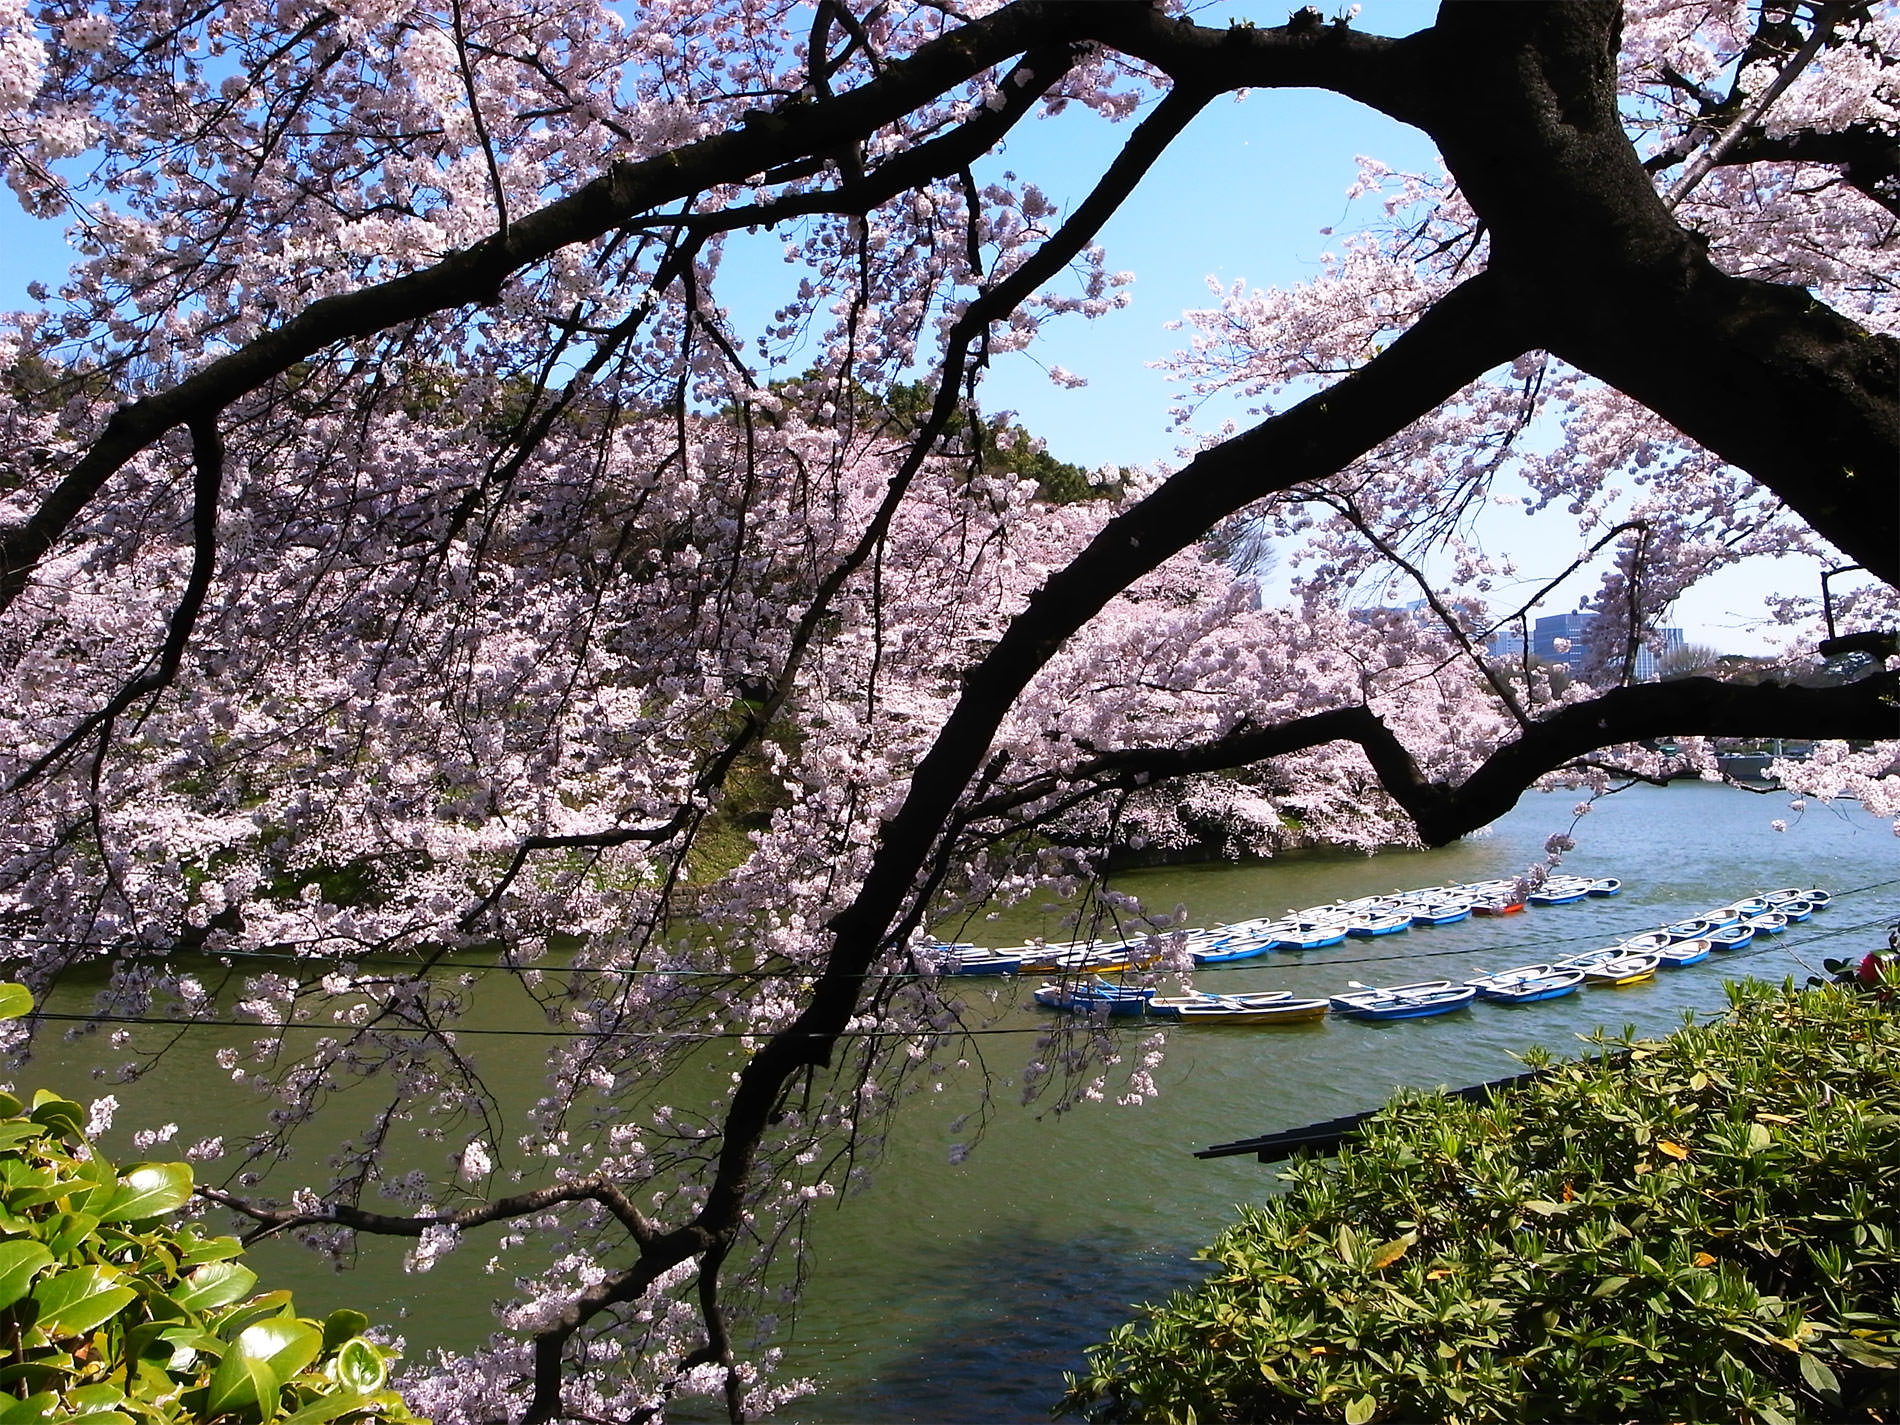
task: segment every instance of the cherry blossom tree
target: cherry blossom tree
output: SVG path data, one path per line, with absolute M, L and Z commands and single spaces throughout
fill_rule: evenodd
M 1895 337 L 1900 9 L 1867 3 L 1447 4 L 1426 30 L 1390 39 L 1304 9 L 1284 23 L 1203 27 L 1147 0 L 760 4 L 679 0 L 630 12 L 569 0 L 187 5 L 0 5 L 0 161 L 21 204 L 70 228 L 81 255 L 65 285 L 8 327 L 1 394 L 0 637 L 7 652 L 0 930 L 36 986 L 87 959 L 112 966 L 102 1014 L 209 1018 L 233 1000 L 261 1033 L 223 1066 L 275 1095 L 268 1133 L 195 1151 L 234 1165 L 216 1202 L 338 1252 L 361 1233 L 408 1237 L 416 1270 L 478 1231 L 550 1245 L 491 1340 L 415 1374 L 408 1399 L 439 1420 L 657 1417 L 681 1391 L 716 1394 L 736 1421 L 775 1402 L 767 1268 L 866 1161 L 908 1084 L 981 1062 L 961 1038 L 985 1006 L 916 968 L 924 928 L 948 910 L 1085 884 L 1107 843 L 1215 818 L 1249 847 L 1288 814 L 1336 842 L 1448 841 L 1493 819 L 1540 777 L 1678 776 L 1710 736 L 1829 739 L 1789 780 L 1900 812 L 1894 777 L 1900 344 Z M 989 360 L 1122 299 L 1099 234 L 1202 108 L 1237 89 L 1330 89 L 1431 136 L 1443 173 L 1359 172 L 1383 214 L 1295 290 L 1230 290 L 1186 321 L 1182 407 L 1234 390 L 1257 408 L 1247 427 L 1198 433 L 1178 469 L 1129 472 L 1061 501 L 997 456 L 970 408 Z M 1839 686 L 1629 679 L 1635 655 L 1688 585 L 1743 556 L 1795 547 L 1870 577 L 1827 611 L 1867 668 Z M 1523 614 L 1470 529 L 1475 509 L 1517 489 L 1544 520 L 1577 519 L 1596 610 L 1592 667 L 1564 690 L 1487 650 Z M 499 958 L 567 1031 L 526 1136 L 507 1144 L 457 1024 L 471 967 Z M 979 161 L 1015 130 L 1063 112 L 1128 128 L 1125 144 L 1073 209 Z M 1149 1093 L 1153 1057 L 1084 1026 L 1018 1075 L 1043 1099 Z M 740 331 L 721 305 L 728 245 L 783 243 L 784 300 L 763 330 Z M 1293 596 L 1275 606 L 1215 557 L 1244 525 L 1288 550 Z M 318 1112 L 329 1134 L 355 1083 L 380 1105 L 305 1187 L 282 1186 Z M 389 1169 L 387 1148 L 410 1122 L 453 1156 L 439 1179 Z M 711 1043 L 737 1051 L 720 1093 L 690 1087 Z M 1363 591 L 1398 585 L 1425 613 L 1366 612 Z M 890 399 L 922 374 L 921 409 Z

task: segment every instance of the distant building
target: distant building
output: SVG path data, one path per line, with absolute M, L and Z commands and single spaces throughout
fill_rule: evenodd
M 1485 644 L 1488 655 L 1495 660 L 1510 662 L 1521 661 L 1526 650 L 1526 640 L 1522 631 L 1515 626 L 1495 630 L 1486 639 Z
M 1660 650 L 1653 649 L 1647 643 L 1638 650 L 1634 675 L 1636 681 L 1653 681 L 1659 676 L 1661 661 L 1671 652 L 1684 646 L 1685 640 L 1681 628 L 1666 627 L 1656 631 L 1657 640 L 1661 643 Z
M 1531 643 L 1531 652 L 1542 661 L 1564 664 L 1574 672 L 1580 670 L 1585 660 L 1585 642 L 1590 628 L 1597 616 L 1593 611 L 1579 610 L 1568 613 L 1541 617 L 1536 620 Z M 1634 681 L 1653 681 L 1659 676 L 1662 656 L 1685 643 L 1681 628 L 1667 627 L 1656 631 L 1655 638 L 1638 649 L 1633 674 Z M 1659 650 L 1650 643 L 1660 643 Z
M 1597 615 L 1586 610 L 1540 617 L 1535 622 L 1531 647 L 1533 655 L 1546 662 L 1562 663 L 1574 671 L 1580 669 L 1584 661 L 1584 643 L 1588 630 Z

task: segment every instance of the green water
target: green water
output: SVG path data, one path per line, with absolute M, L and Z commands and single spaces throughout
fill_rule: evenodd
M 811 1238 L 810 1285 L 798 1322 L 781 1337 L 791 1372 L 813 1377 L 819 1389 L 779 1417 L 794 1421 L 1039 1421 L 1084 1347 L 1129 1315 L 1128 1305 L 1193 1280 L 1192 1253 L 1229 1219 L 1233 1204 L 1273 1192 L 1276 1169 L 1245 1157 L 1197 1161 L 1194 1149 L 1373 1107 L 1398 1085 L 1460 1085 L 1515 1072 L 1518 1054 L 1538 1044 L 1565 1054 L 1596 1029 L 1658 1033 L 1724 1004 L 1724 979 L 1805 977 L 1822 959 L 1870 949 L 1900 912 L 1900 847 L 1887 824 L 1853 809 L 1810 809 L 1787 834 L 1771 830 L 1785 803 L 1718 786 L 1684 785 L 1611 796 L 1583 823 L 1565 870 L 1623 878 L 1623 895 L 1200 971 L 1199 988 L 1330 994 L 1354 979 L 1375 983 L 1458 977 L 1584 950 L 1754 891 L 1792 884 L 1826 886 L 1840 894 L 1833 908 L 1774 941 L 1639 985 L 1515 1008 L 1484 1006 L 1442 1018 L 1385 1024 L 1333 1021 L 1271 1029 L 1187 1027 L 1169 1030 L 1155 1100 L 1136 1108 L 1086 1104 L 1058 1116 L 1020 1107 L 1013 1079 L 1052 1020 L 1027 999 L 1036 981 L 975 981 L 970 994 L 996 993 L 1002 1012 L 981 1042 L 1001 1106 L 964 1162 L 949 1161 L 970 1090 L 952 1078 L 904 1103 L 870 1189 L 822 1207 Z M 1185 903 L 1195 924 L 1237 918 L 1376 891 L 1512 873 L 1540 855 L 1545 836 L 1568 828 L 1574 796 L 1533 794 L 1485 834 L 1437 851 L 1356 857 L 1308 854 L 1260 865 L 1175 868 L 1127 874 L 1117 884 L 1158 909 Z M 400 1245 L 366 1242 L 357 1271 L 339 1278 L 287 1243 L 265 1245 L 256 1264 L 268 1282 L 294 1285 L 307 1310 L 348 1303 L 395 1322 L 411 1349 L 471 1344 L 491 1327 L 488 1304 L 507 1283 L 483 1270 L 494 1249 L 476 1237 L 424 1277 L 400 1273 Z M 183 1042 L 141 1083 L 116 1087 L 125 1123 L 177 1120 L 180 1143 L 252 1121 L 258 1105 L 214 1065 L 210 1034 Z M 485 1078 L 506 1103 L 532 1097 L 549 1041 L 526 1037 L 475 1045 Z M 86 1068 L 122 1059 L 92 1035 L 45 1049 L 22 1078 L 86 1098 L 106 1090 L 84 1082 Z M 500 975 L 478 985 L 472 1027 L 541 1027 L 538 1012 Z M 1026 908 L 970 928 L 960 937 L 1003 945 L 1060 929 L 1057 919 Z

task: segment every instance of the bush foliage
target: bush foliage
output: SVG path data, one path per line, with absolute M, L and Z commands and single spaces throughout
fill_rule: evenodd
M 1755 986 L 1715 1025 L 1689 1026 L 1665 1041 L 1616 1044 L 1581 1064 L 1552 1065 L 1533 1086 L 1479 1103 L 1419 1096 L 1389 1104 L 1336 1159 L 1297 1161 L 1284 1196 L 1250 1209 L 1206 1251 L 1212 1274 L 1092 1350 L 1087 1376 L 1071 1379 L 1062 1407 L 1101 1420 L 1735 1421 L 1889 1419 L 1900 1398 L 1900 1264 L 1894 1255 L 1900 1166 L 1900 1032 L 1885 1001 L 1834 987 L 1774 992 Z
M 42 1089 L 28 1105 L 0 1091 L 0 1414 L 0 1425 L 27 1425 L 82 1420 L 88 1425 L 267 1425 L 323 1425 L 327 1422 L 415 1421 L 387 1380 L 390 1352 L 363 1337 L 367 1317 L 340 1310 L 321 1322 L 295 1316 L 289 1291 L 254 1292 L 258 1276 L 239 1262 L 240 1242 L 163 1221 L 190 1202 L 194 1189 L 191 1166 L 175 1162 L 114 1167 L 83 1136 L 85 1109 Z M 19 985 L 0 984 L 0 1019 L 16 1017 L 31 1007 L 30 995 Z

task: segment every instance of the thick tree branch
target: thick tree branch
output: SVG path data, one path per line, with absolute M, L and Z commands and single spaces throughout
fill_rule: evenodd
M 1757 131 L 1742 134 L 1720 157 L 1716 166 L 1732 167 L 1760 163 L 1789 163 L 1839 168 L 1847 183 L 1894 215 L 1900 218 L 1900 137 L 1869 124 L 1858 124 L 1833 132 L 1802 131 L 1776 136 Z M 1653 170 L 1668 157 L 1660 155 L 1646 166 Z
M 1900 585 L 1900 340 L 1873 333 L 1824 306 L 1803 290 L 1728 276 L 1711 264 L 1701 243 L 1676 222 L 1626 137 L 1617 103 L 1616 68 L 1621 9 L 1607 0 L 1578 0 L 1558 5 L 1514 3 L 1446 6 L 1431 33 L 1447 85 L 1492 101 L 1434 114 L 1429 126 L 1461 188 L 1492 234 L 1492 273 L 1511 290 L 1548 350 L 1633 397 L 1689 437 L 1769 487 L 1821 534 L 1877 576 Z
M 1882 673 L 1838 687 L 1812 688 L 1771 682 L 1752 685 L 1697 678 L 1626 686 L 1570 706 L 1527 726 L 1515 740 L 1498 749 L 1465 781 L 1455 786 L 1427 779 L 1413 757 L 1375 712 L 1363 705 L 1331 710 L 1263 728 L 1246 728 L 1192 747 L 1133 747 L 1093 757 L 1058 779 L 1045 777 L 966 808 L 966 820 L 1002 815 L 1048 795 L 1061 784 L 1093 781 L 1099 790 L 1130 789 L 1188 775 L 1233 769 L 1344 740 L 1362 747 L 1386 791 L 1405 809 L 1428 845 L 1442 845 L 1488 824 L 1511 809 L 1527 785 L 1603 747 L 1663 736 L 1750 737 L 1794 736 L 1848 740 L 1900 739 L 1900 674 Z

